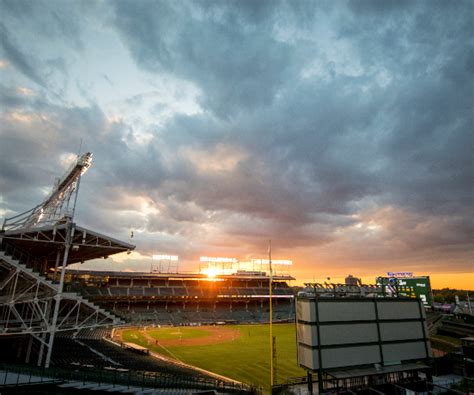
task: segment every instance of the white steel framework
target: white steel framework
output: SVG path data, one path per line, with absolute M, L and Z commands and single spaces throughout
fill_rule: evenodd
M 45 367 L 49 367 L 56 332 L 120 324 L 121 320 L 75 293 L 63 292 L 66 265 L 131 250 L 133 246 L 77 226 L 73 221 L 79 186 L 81 177 L 91 165 L 92 154 L 86 153 L 78 158 L 68 171 L 57 183 L 44 202 L 30 210 L 14 217 L 5 219 L 0 237 L 0 336 L 17 335 L 31 335 L 27 356 L 28 360 L 33 340 L 39 341 L 38 366 L 44 362 Z M 48 280 L 48 271 L 55 274 Z
M 91 165 L 92 157 L 92 153 L 85 153 L 75 161 L 64 175 L 53 188 L 51 192 L 42 203 L 27 211 L 16 216 L 5 219 L 3 226 L 3 231 L 33 228 L 48 224 L 55 224 L 61 221 L 66 221 L 73 218 L 81 176 L 86 172 Z

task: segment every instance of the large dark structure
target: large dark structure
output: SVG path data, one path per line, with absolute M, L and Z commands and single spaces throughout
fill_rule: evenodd
M 297 344 L 299 365 L 308 370 L 311 384 L 311 373 L 316 372 L 318 377 L 319 394 L 326 390 L 346 390 L 355 385 L 370 387 L 373 383 L 369 377 L 378 376 L 378 384 L 394 384 L 398 380 L 410 379 L 411 383 L 421 379 L 420 373 L 426 378 L 429 371 L 428 365 L 420 365 L 416 362 L 428 362 L 432 356 L 426 324 L 425 312 L 420 299 L 377 297 L 359 297 L 323 296 L 315 292 L 302 294 L 298 297 L 296 306 Z

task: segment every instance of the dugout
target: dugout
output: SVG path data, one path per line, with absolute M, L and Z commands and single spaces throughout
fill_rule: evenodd
M 138 354 L 149 355 L 150 353 L 149 349 L 147 349 L 147 348 L 133 343 L 125 342 L 122 345 L 124 349 L 126 349 L 134 352 Z

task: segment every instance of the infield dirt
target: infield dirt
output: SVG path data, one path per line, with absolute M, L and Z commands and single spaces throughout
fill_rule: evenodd
M 147 330 L 142 330 L 138 332 L 143 334 L 151 343 L 167 347 L 174 346 L 198 346 L 214 344 L 227 343 L 227 342 L 237 340 L 241 335 L 240 331 L 231 327 L 204 326 L 200 326 L 199 329 L 208 333 L 209 335 L 191 338 L 159 339 L 149 334 Z

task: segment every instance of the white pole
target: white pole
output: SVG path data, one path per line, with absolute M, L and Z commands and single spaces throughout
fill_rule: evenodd
M 50 365 L 51 357 L 54 341 L 58 317 L 61 298 L 63 290 L 65 273 L 68 257 L 69 251 L 72 244 L 72 239 L 74 230 L 74 226 L 73 222 L 76 208 L 78 195 L 82 174 L 80 174 L 77 181 L 75 189 L 74 203 L 72 211 L 71 218 L 67 222 L 65 246 L 62 265 L 60 280 L 58 288 L 58 292 L 54 299 L 55 299 L 55 303 L 53 316 L 52 323 L 50 329 L 50 334 L 47 353 L 45 362 L 45 366 L 47 369 Z M 82 140 L 81 145 L 82 147 Z
M 45 364 L 45 368 L 48 368 L 50 366 L 51 356 L 54 340 L 59 311 L 60 304 L 64 283 L 65 272 L 67 263 L 70 246 L 71 246 L 73 229 L 73 223 L 68 221 L 67 225 L 67 229 L 65 247 L 63 258 L 61 273 L 59 285 L 58 292 L 55 297 L 55 303 L 52 323 L 50 329 L 50 334 L 48 347 Z
M 270 386 L 272 387 L 274 383 L 274 378 L 273 357 L 274 359 L 273 352 L 273 318 L 272 295 L 272 276 L 273 278 L 272 269 L 271 246 L 271 240 L 269 240 L 268 255 L 269 253 L 269 308 L 270 312 L 269 323 L 269 329 L 270 351 Z

